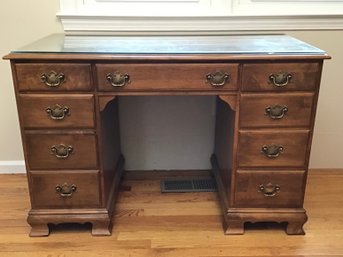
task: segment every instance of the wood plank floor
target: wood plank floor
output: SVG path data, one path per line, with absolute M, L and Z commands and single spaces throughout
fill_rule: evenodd
M 306 236 L 287 236 L 282 225 L 269 223 L 263 224 L 248 225 L 245 234 L 240 236 L 224 236 L 221 224 L 221 216 L 216 193 L 183 193 L 161 194 L 159 190 L 159 180 L 164 177 L 176 177 L 180 173 L 172 172 L 128 172 L 123 183 L 123 189 L 120 193 L 115 215 L 113 234 L 109 237 L 91 237 L 90 232 L 90 226 L 73 224 L 54 226 L 49 237 L 35 238 L 28 237 L 29 227 L 26 222 L 26 216 L 29 209 L 29 200 L 26 179 L 25 175 L 0 175 L 0 257 L 70 257 L 107 256 L 120 257 L 125 256 L 136 257 L 182 257 L 201 256 L 205 257 L 236 256 L 343 256 L 343 170 L 314 170 L 309 173 L 305 204 L 310 220 L 305 225 Z M 204 172 L 192 172 L 190 176 L 194 174 L 207 176 Z

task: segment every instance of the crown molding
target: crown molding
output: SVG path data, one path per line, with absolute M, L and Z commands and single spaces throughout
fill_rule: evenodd
M 178 17 L 174 16 L 164 17 L 151 16 L 147 17 L 128 16 L 124 17 L 102 16 L 84 15 L 56 14 L 61 20 L 66 33 L 121 33 L 144 32 L 164 32 L 169 33 L 195 32 L 209 34 L 213 33 L 217 34 L 235 31 L 260 31 L 303 30 L 338 30 L 343 29 L 343 15 L 316 15 L 280 16 L 236 16 L 190 17 Z

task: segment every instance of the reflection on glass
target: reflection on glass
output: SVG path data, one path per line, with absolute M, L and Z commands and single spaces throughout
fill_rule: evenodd
M 233 54 L 237 53 L 242 54 L 247 54 L 251 53 L 258 54 L 280 54 L 284 53 L 305 54 L 324 54 L 325 52 L 296 39 L 285 35 L 241 35 L 219 36 L 78 36 L 58 34 L 54 34 L 12 52 L 38 52 L 61 53 L 102 53 L 125 54 L 197 54 L 211 54 L 222 53 Z

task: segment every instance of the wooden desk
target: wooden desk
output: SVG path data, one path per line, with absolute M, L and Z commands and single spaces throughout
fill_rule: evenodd
M 135 37 L 74 36 L 53 35 L 4 56 L 11 62 L 30 192 L 31 208 L 27 221 L 32 227 L 30 236 L 45 236 L 49 234 L 48 223 L 89 222 L 93 224 L 92 235 L 110 235 L 115 198 L 124 165 L 124 158 L 121 153 L 117 101 L 121 95 L 217 95 L 215 148 L 211 161 L 218 187 L 224 220 L 224 233 L 229 234 L 244 234 L 244 223 L 264 221 L 288 222 L 286 233 L 291 234 L 304 234 L 303 225 L 307 219 L 303 204 L 313 130 L 323 59 L 330 58 L 323 51 L 285 35 L 195 36 L 190 37 L 160 36 Z

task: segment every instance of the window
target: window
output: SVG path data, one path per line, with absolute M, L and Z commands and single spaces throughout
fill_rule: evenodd
M 343 15 L 343 0 L 234 0 L 233 2 L 234 6 L 233 7 L 234 13 L 241 15 Z
M 60 11 L 58 15 L 61 19 L 66 32 L 117 32 L 121 33 L 143 31 L 155 32 L 159 31 L 170 32 L 188 32 L 195 31 L 205 33 L 218 33 L 225 31 L 266 30 L 331 29 L 343 29 L 343 0 L 60 0 Z
M 85 0 L 80 4 L 78 4 L 78 11 L 88 15 L 99 14 L 107 16 L 117 16 L 121 17 L 128 16 L 144 16 L 142 17 L 151 16 L 197 16 L 220 15 L 227 15 L 230 7 L 230 1 L 224 0 Z

